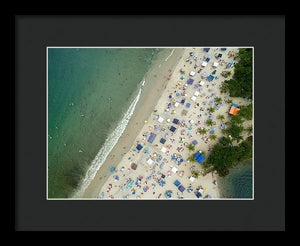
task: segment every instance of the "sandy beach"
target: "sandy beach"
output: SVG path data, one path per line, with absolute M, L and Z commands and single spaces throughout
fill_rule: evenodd
M 213 146 L 223 134 L 221 128 L 222 124 L 228 121 L 231 104 L 226 101 L 231 100 L 239 105 L 247 105 L 249 102 L 242 98 L 230 98 L 228 94 L 221 93 L 222 83 L 225 79 L 221 74 L 224 70 L 233 72 L 234 68 L 227 65 L 234 60 L 229 54 L 234 50 L 238 52 L 238 48 L 230 47 L 224 51 L 216 47 L 212 48 L 207 52 L 200 48 L 191 48 L 175 48 L 173 53 L 164 62 L 154 65 L 146 75 L 141 97 L 133 115 L 123 134 L 85 191 L 81 198 L 116 199 L 205 199 L 209 198 L 216 199 L 220 198 L 217 175 L 212 173 L 204 175 L 201 163 L 187 161 L 189 157 L 198 151 L 204 151 L 207 157 Z M 202 127 L 209 129 L 206 135 L 200 135 L 196 130 Z M 189 151 L 187 145 L 194 141 L 195 151 Z M 209 136 L 212 129 L 218 138 L 212 141 Z M 214 121 L 214 125 L 210 127 L 204 122 L 209 118 Z M 201 174 L 197 178 L 192 178 L 192 171 L 197 171 Z M 210 113 L 206 110 L 211 107 L 216 108 L 215 113 Z M 152 143 L 148 141 L 151 132 L 155 137 Z M 218 120 L 217 115 L 224 115 L 225 120 Z M 214 102 L 219 96 L 223 100 L 219 103 Z M 210 82 L 208 76 L 212 74 L 214 78 Z M 167 198 L 167 191 L 172 196 Z M 195 192 L 202 195 L 196 197 Z M 246 122 L 245 127 L 252 123 Z M 211 59 L 205 63 L 207 57 Z M 216 56 L 222 54 L 221 58 Z

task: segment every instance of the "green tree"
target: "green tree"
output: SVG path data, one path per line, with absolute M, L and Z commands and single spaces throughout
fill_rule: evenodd
M 241 106 L 240 108 L 239 115 L 246 119 L 247 120 L 252 120 L 252 116 L 253 106 L 251 102 L 249 105 L 245 106 Z
M 212 126 L 214 124 L 213 120 L 210 119 L 206 121 L 206 123 L 208 126 Z
M 242 125 L 240 124 L 244 123 L 244 119 L 243 121 L 242 116 L 238 115 L 232 115 L 231 122 L 231 124 Z
M 207 132 L 208 131 L 204 128 L 198 128 L 198 132 L 202 135 L 205 135 Z
M 232 139 L 238 141 L 238 142 L 243 139 L 241 135 L 241 133 L 242 133 L 244 129 L 242 125 L 232 124 L 231 124 L 229 128 L 223 130 L 226 134 L 230 134 L 232 137 Z
M 224 87 L 229 90 L 229 93 L 231 97 L 241 97 L 252 98 L 252 48 L 241 48 L 239 49 L 238 58 L 238 62 L 235 64 L 234 69 L 234 73 L 233 78 L 224 81 Z
M 215 99 L 216 104 L 217 103 L 221 103 L 222 102 L 222 98 L 220 97 L 219 97 Z
M 217 138 L 217 136 L 215 134 L 211 134 L 210 137 L 212 140 L 216 140 Z
M 198 178 L 200 174 L 200 172 L 196 170 L 193 170 L 192 172 L 192 176 L 196 178 Z
M 223 137 L 219 143 L 215 144 L 213 149 L 203 166 L 205 172 L 210 171 L 217 171 L 219 176 L 224 177 L 229 173 L 229 169 L 233 167 L 239 163 L 248 159 L 252 157 L 252 137 L 247 138 L 247 139 L 237 146 L 232 146 L 223 143 L 228 140 Z
M 208 109 L 208 110 L 210 113 L 214 113 L 215 112 L 215 108 L 211 107 L 209 108 Z
M 227 146 L 232 145 L 232 141 L 233 142 L 231 138 L 227 137 L 221 137 L 219 141 L 220 144 L 224 146 Z
M 189 144 L 187 147 L 189 151 L 195 151 L 195 146 L 193 144 Z
M 222 121 L 222 123 L 225 118 L 224 115 L 218 115 L 217 118 L 218 119 Z
M 197 161 L 195 157 L 194 156 L 194 155 L 191 156 L 187 159 L 191 162 L 196 162 Z
M 250 126 L 249 127 L 245 129 L 247 131 L 248 135 L 251 135 L 253 131 L 253 129 L 252 125 Z

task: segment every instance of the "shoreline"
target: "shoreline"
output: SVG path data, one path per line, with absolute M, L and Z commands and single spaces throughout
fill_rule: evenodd
M 217 175 L 210 173 L 203 175 L 202 170 L 202 166 L 197 163 L 190 163 L 187 159 L 193 153 L 186 150 L 181 153 L 177 153 L 180 148 L 185 149 L 187 144 L 192 142 L 195 139 L 199 142 L 194 152 L 200 150 L 205 151 L 208 155 L 211 147 L 218 140 L 204 140 L 202 135 L 197 137 L 196 126 L 208 128 L 203 120 L 205 119 L 204 112 L 197 118 L 197 114 L 201 113 L 202 102 L 206 99 L 197 96 L 196 100 L 190 100 L 195 91 L 195 85 L 201 80 L 205 81 L 205 86 L 200 86 L 200 91 L 210 94 L 213 89 L 218 92 L 218 87 L 223 79 L 212 81 L 219 85 L 214 87 L 212 82 L 208 82 L 197 74 L 194 77 L 189 75 L 191 70 L 197 71 L 199 68 L 194 67 L 194 62 L 190 62 L 186 59 L 190 52 L 197 51 L 200 57 L 207 54 L 198 49 L 189 47 L 185 48 L 177 48 L 173 50 L 171 56 L 167 57 L 164 62 L 154 64 L 145 75 L 145 84 L 140 99 L 126 128 L 118 141 L 111 151 L 82 196 L 79 198 L 99 199 L 100 193 L 103 199 L 135 199 L 139 198 L 146 199 L 155 199 L 160 198 L 162 194 L 167 188 L 170 190 L 176 189 L 170 200 L 174 199 L 176 190 L 177 190 L 173 183 L 178 178 L 189 192 L 185 191 L 184 199 L 197 199 L 193 192 L 189 191 L 189 186 L 193 188 L 197 185 L 204 189 L 202 200 L 206 194 L 213 199 L 222 199 L 220 192 L 220 186 L 213 183 L 218 179 Z M 152 181 L 153 189 L 153 194 L 143 189 L 145 193 L 140 189 L 143 181 L 144 187 L 147 187 L 147 176 L 158 164 L 148 166 L 147 161 L 148 157 L 159 162 L 157 158 L 162 152 L 161 147 L 167 147 L 168 151 L 164 155 L 166 164 L 163 173 L 166 174 L 169 169 L 168 176 L 165 180 L 168 181 L 165 188 L 158 187 L 154 189 L 156 183 Z M 159 132 L 154 133 L 158 135 L 153 144 L 149 144 L 144 136 L 145 133 L 154 132 L 153 128 L 157 125 L 165 129 L 170 136 L 165 145 L 161 145 L 158 141 L 163 134 Z M 176 91 L 180 92 L 182 87 L 187 87 L 182 91 L 187 94 L 183 97 L 191 105 L 188 109 L 182 105 L 176 106 L 166 111 L 166 105 L 171 103 L 179 102 L 181 97 L 175 98 Z M 167 118 L 174 119 L 185 120 L 186 124 L 177 126 L 177 131 L 171 134 L 168 128 L 171 124 L 165 122 Z M 134 186 L 131 190 L 122 187 L 139 176 L 143 176 L 146 180 L 139 181 L 141 185 Z M 180 165 L 176 165 L 168 156 L 173 153 L 180 154 L 185 161 Z M 197 168 L 201 175 L 193 181 L 190 181 L 191 169 L 192 164 Z M 225 119 L 229 118 L 228 112 L 231 104 L 226 104 L 220 108 L 216 114 L 225 114 Z M 150 154 L 136 153 L 135 147 L 140 143 L 146 146 L 141 152 L 144 152 L 146 147 L 150 147 Z M 186 71 L 186 77 L 183 81 L 179 81 L 180 71 L 182 68 Z M 185 84 L 188 78 L 192 78 L 196 80 L 193 85 L 189 85 Z M 202 69 L 209 74 L 214 68 L 210 65 Z M 164 123 L 160 124 L 155 116 L 159 115 L 165 119 Z M 244 103 L 242 98 L 233 98 L 234 101 L 240 105 Z M 135 170 L 129 168 L 132 162 L 137 163 L 139 167 Z M 182 139 L 181 135 L 187 135 L 184 141 L 174 142 L 176 138 Z M 219 138 L 221 134 L 218 123 L 215 133 Z M 218 96 L 231 98 L 227 93 L 221 94 L 219 91 Z M 226 67 L 220 68 L 220 65 L 217 69 L 217 75 Z M 175 167 L 180 170 L 173 173 L 169 172 Z M 177 192 L 178 198 L 183 198 L 183 193 Z M 185 109 L 189 112 L 183 116 L 183 109 Z M 178 175 L 179 171 L 184 173 L 184 177 Z M 113 172 L 109 171 L 112 166 L 115 170 Z M 185 134 L 179 132 L 183 130 L 187 130 Z M 172 99 L 168 98 L 170 94 L 174 97 Z M 108 189 L 105 189 L 107 185 L 112 187 Z M 171 73 L 171 80 L 167 79 Z M 115 176 L 122 177 L 115 180 Z M 229 58 L 224 57 L 227 63 Z M 130 193 L 134 194 L 139 193 L 133 197 Z M 173 137 L 172 146 L 170 141 Z M 195 123 L 189 121 L 194 119 Z M 144 123 L 145 119 L 149 122 Z M 174 109 L 179 112 L 173 112 Z
M 140 132 L 144 124 L 144 120 L 149 117 L 166 87 L 166 81 L 169 74 L 173 73 L 175 68 L 184 52 L 184 48 L 179 49 L 175 49 L 171 56 L 167 57 L 167 61 L 161 61 L 160 65 L 156 60 L 147 72 L 144 77 L 145 81 L 141 94 L 140 99 L 137 104 L 133 114 L 119 140 L 108 155 L 105 161 L 97 172 L 94 178 L 90 183 L 80 198 L 97 198 L 100 191 L 111 174 L 110 169 L 112 167 L 116 167 L 118 163 L 122 160 L 124 154 L 130 150 L 132 144 Z M 71 197 L 74 198 L 75 191 Z
M 252 198 L 240 197 L 225 197 L 225 195 L 232 195 L 233 190 L 229 190 L 229 194 L 228 191 L 228 187 L 231 186 L 232 186 L 233 179 L 237 179 L 235 178 L 237 177 L 244 174 L 244 169 L 250 166 L 253 171 L 253 157 L 249 159 L 243 162 L 238 163 L 238 164 L 230 169 L 231 171 L 231 173 L 224 178 L 220 177 L 217 178 L 218 185 L 219 184 L 221 184 L 217 187 L 219 187 L 220 198 L 225 199 L 235 199 L 233 198 L 240 199 L 254 199 L 254 192 L 253 185 L 255 184 L 252 184 Z M 243 171 L 242 172 L 242 173 L 239 172 Z

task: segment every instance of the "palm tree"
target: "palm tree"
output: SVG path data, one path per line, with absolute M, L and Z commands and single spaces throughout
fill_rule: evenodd
M 240 115 L 233 115 L 231 120 L 232 124 L 242 124 L 244 121 Z
M 215 112 L 215 110 L 212 106 L 211 108 L 208 108 L 208 111 L 211 113 Z
M 187 159 L 192 162 L 196 162 L 197 161 L 195 157 L 194 156 L 194 155 L 191 156 Z
M 229 104 L 231 104 L 233 101 L 231 99 L 226 102 Z
M 208 126 L 212 126 L 214 124 L 212 120 L 210 119 L 206 121 L 206 123 Z
M 192 172 L 192 176 L 196 178 L 198 178 L 200 173 L 198 172 L 200 171 L 193 170 Z
M 204 152 L 203 150 L 201 153 L 202 156 L 205 156 L 206 154 L 205 150 Z
M 190 150 L 188 151 L 195 151 L 195 146 L 193 144 L 190 144 L 186 147 Z
M 239 135 L 235 137 L 235 138 L 238 144 L 241 140 L 244 140 L 243 136 Z
M 217 119 L 220 119 L 223 123 L 224 118 L 225 119 L 224 115 L 219 115 L 218 114 Z
M 230 76 L 232 74 L 231 71 L 226 71 L 226 77 Z
M 216 98 L 215 101 L 216 103 L 220 103 L 222 100 L 222 98 L 220 97 Z
M 206 134 L 207 130 L 204 128 L 198 128 L 198 132 L 203 135 Z
M 252 125 L 250 126 L 246 129 L 245 129 L 248 133 L 248 135 L 251 135 L 253 131 L 253 129 Z
M 210 137 L 212 140 L 216 140 L 217 138 L 218 137 L 214 134 L 210 135 Z

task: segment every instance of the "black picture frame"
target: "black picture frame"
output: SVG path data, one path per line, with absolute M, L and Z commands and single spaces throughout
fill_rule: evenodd
M 15 231 L 157 231 L 285 231 L 285 57 L 285 15 L 279 15 L 14 15 L 14 33 L 15 45 L 14 49 L 15 107 L 15 184 Z M 148 200 L 144 201 L 96 200 L 46 200 L 46 80 L 46 46 L 202 46 L 254 46 L 254 87 L 255 91 L 254 112 L 254 124 L 255 199 L 248 201 L 200 201 L 196 200 L 176 201 L 158 201 Z

